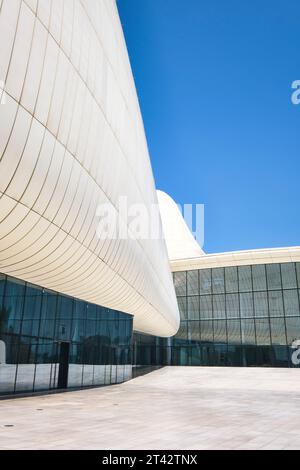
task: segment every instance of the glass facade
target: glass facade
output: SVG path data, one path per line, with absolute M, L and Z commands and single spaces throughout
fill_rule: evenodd
M 133 336 L 132 350 L 133 366 L 132 375 L 135 377 L 142 375 L 162 367 L 169 363 L 167 355 L 168 351 L 167 347 L 168 343 L 167 339 L 139 333 L 135 332 Z
M 166 365 L 199 366 L 252 366 L 299 367 L 292 359 L 294 353 L 293 343 L 300 339 L 300 263 L 277 264 L 205 269 L 173 273 L 181 319 L 180 328 L 175 338 L 166 339 L 133 332 L 133 317 L 129 315 L 65 296 L 0 274 L 0 395 L 106 385 L 119 383 Z
M 174 281 L 181 317 L 181 324 L 179 332 L 171 341 L 171 364 L 177 365 L 250 366 L 296 367 L 292 360 L 294 350 L 292 346 L 293 342 L 300 339 L 300 314 L 299 303 L 300 281 L 300 263 L 275 264 L 216 268 L 173 273 Z
M 132 362 L 131 353 L 133 317 L 128 315 L 46 290 L 22 281 L 0 274 L 0 395 L 66 388 L 106 385 L 122 382 L 132 377 Z

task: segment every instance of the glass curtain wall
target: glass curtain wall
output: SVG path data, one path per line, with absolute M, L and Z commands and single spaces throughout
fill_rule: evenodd
M 81 387 L 119 383 L 131 378 L 131 367 L 132 316 L 98 306 L 46 290 L 4 275 L 0 275 L 0 395 L 16 393 L 32 392 L 62 388 Z
M 293 342 L 300 339 L 300 311 L 299 306 L 300 272 L 300 263 L 277 264 L 216 268 L 174 273 L 174 281 L 181 317 L 180 331 L 172 340 L 172 365 L 249 366 L 298 367 L 292 358 L 295 351 Z
M 134 377 L 145 374 L 162 367 L 168 363 L 168 339 L 156 337 L 136 332 L 135 332 L 133 336 L 132 352 L 133 364 L 133 370 L 132 372 Z

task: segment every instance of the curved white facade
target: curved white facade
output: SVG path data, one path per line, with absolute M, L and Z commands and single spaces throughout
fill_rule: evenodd
M 296 247 L 279 248 L 263 249 L 249 250 L 230 252 L 210 254 L 196 258 L 179 259 L 171 261 L 171 266 L 172 272 L 206 269 L 211 268 L 231 267 L 268 264 L 278 264 L 300 262 L 300 247 Z
M 128 204 L 143 203 L 148 207 L 157 201 L 154 183 L 140 111 L 115 0 L 0 0 L 0 79 L 5 86 L 0 112 L 0 272 L 85 300 L 134 315 L 134 329 L 158 336 L 170 336 L 176 333 L 180 322 L 165 243 L 155 240 L 99 240 L 96 234 L 97 220 L 95 216 L 98 204 L 110 202 L 116 209 L 119 196 L 128 196 Z
M 163 231 L 167 246 L 168 255 L 171 262 L 178 260 L 190 258 L 199 258 L 205 254 L 192 234 L 183 217 L 176 203 L 169 195 L 162 191 L 157 191 L 160 212 L 162 220 Z

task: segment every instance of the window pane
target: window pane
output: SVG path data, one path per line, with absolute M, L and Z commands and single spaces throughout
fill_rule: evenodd
M 1 316 L 0 323 L 1 333 L 3 334 L 7 333 L 18 336 L 21 330 L 21 321 L 23 310 L 24 300 L 24 296 L 22 292 L 24 293 L 24 286 L 19 285 L 13 286 L 12 282 L 7 282 L 6 287 L 5 295 L 3 301 L 3 306 L 1 310 Z
M 242 292 L 248 292 L 252 291 L 252 284 L 251 271 L 251 267 L 249 266 L 241 266 L 238 268 L 239 284 L 239 291 Z
M 250 318 L 254 317 L 253 295 L 252 293 L 241 293 L 240 296 L 240 305 L 241 317 L 245 318 L 250 317 Z
M 296 264 L 292 263 L 281 264 L 281 269 L 282 279 L 283 289 L 288 289 L 297 288 L 297 284 L 296 273 L 295 265 Z
M 195 270 L 197 271 L 188 271 L 187 274 L 187 281 L 188 295 L 198 295 L 199 293 L 199 284 L 198 280 L 199 276 L 199 271 Z
M 54 339 L 55 322 L 57 307 L 57 295 L 46 290 L 43 294 L 41 312 L 40 335 L 40 337 L 49 338 Z
M 212 283 L 213 293 L 217 294 L 218 293 L 224 293 L 225 291 L 224 271 L 224 268 L 214 268 L 216 269 L 212 269 Z
M 286 345 L 286 341 L 285 324 L 284 318 L 272 318 L 270 319 L 271 329 L 271 334 L 272 344 L 275 345 Z
M 294 341 L 300 339 L 300 317 L 289 317 L 285 319 L 286 321 L 287 339 L 287 343 L 290 347 Z
M 16 378 L 16 382 L 15 391 L 18 392 L 32 392 L 34 387 L 34 383 L 35 367 L 34 361 L 30 360 L 27 364 L 25 363 L 19 363 L 18 365 Z
M 269 306 L 270 316 L 284 316 L 283 304 L 282 291 L 272 291 L 270 292 L 269 293 Z
M 188 316 L 187 315 L 187 298 L 185 297 L 180 297 L 176 300 L 178 300 L 178 305 L 180 314 L 180 318 L 183 320 L 187 320 Z
M 39 340 L 37 347 L 36 354 L 36 360 L 37 364 L 36 365 L 34 387 L 34 391 L 42 390 L 46 390 L 50 387 L 50 383 L 51 367 L 52 363 L 56 362 L 56 356 L 53 352 L 53 342 L 49 342 L 46 340 Z
M 200 299 L 200 319 L 211 319 L 212 317 L 212 296 L 201 296 Z
M 204 270 L 200 270 L 200 294 L 209 294 L 212 292 L 211 279 L 211 271 L 210 269 L 206 269 Z
M 228 320 L 227 322 L 228 342 L 229 345 L 234 344 L 241 344 L 241 327 L 240 320 Z
M 225 295 L 219 294 L 221 295 L 214 295 L 213 298 L 213 315 L 214 319 L 219 319 L 226 318 L 225 307 Z
M 0 337 L 1 344 L 5 351 L 5 366 L 0 366 L 0 393 L 10 393 L 14 392 L 16 371 L 17 371 L 17 363 L 19 347 L 19 337 L 12 335 L 6 335 L 1 332 Z
M 237 293 L 238 291 L 238 274 L 237 267 L 228 267 L 226 268 L 225 269 L 225 280 L 226 292 L 229 293 Z
M 237 294 L 227 294 L 226 297 L 226 310 L 227 318 L 238 318 L 240 317 L 239 308 L 239 295 Z
M 5 322 L 5 327 L 9 333 L 20 334 L 20 322 L 22 318 L 23 312 L 25 289 L 25 283 L 21 281 L 15 281 L 11 278 L 7 278 L 5 293 L 2 312 L 2 316 L 5 317 L 4 324 Z
M 176 337 L 178 339 L 182 339 L 187 340 L 187 322 L 181 322 L 180 325 L 179 331 L 177 332 Z
M 22 335 L 37 336 L 39 335 L 39 329 L 42 300 L 42 290 L 27 285 L 25 298 L 23 319 L 22 324 Z
M 174 282 L 176 294 L 178 296 L 184 296 L 187 294 L 186 291 L 186 282 L 187 278 L 186 276 L 186 272 L 175 272 L 174 275 Z
M 278 264 L 270 264 L 266 266 L 267 271 L 268 289 L 271 290 L 277 290 L 282 288 L 281 283 L 280 265 Z
M 1 311 L 3 301 L 4 289 L 5 288 L 6 276 L 0 273 L 0 309 Z
M 270 328 L 269 319 L 256 319 L 255 322 L 256 327 L 256 331 L 257 345 L 261 346 L 262 345 L 270 345 L 271 341 L 270 334 Z
M 253 286 L 253 290 L 256 291 L 263 291 L 267 290 L 266 270 L 265 265 L 253 265 L 252 268 Z
M 299 308 L 299 301 L 298 294 L 297 290 L 284 290 L 283 293 L 284 303 L 285 315 L 288 316 L 298 316 L 300 315 Z
M 298 261 L 296 264 L 297 282 L 298 280 L 298 288 L 300 288 L 300 264 Z
M 214 341 L 217 342 L 227 343 L 227 335 L 226 320 L 215 320 L 214 323 Z
M 201 340 L 203 342 L 213 342 L 213 321 L 208 320 L 206 321 L 200 321 Z
M 188 339 L 191 341 L 200 341 L 200 325 L 199 321 L 191 321 L 189 322 L 188 323 Z
M 268 317 L 269 313 L 268 302 L 268 293 L 266 292 L 254 292 L 254 311 L 255 317 Z
M 72 341 L 80 341 L 81 338 L 85 336 L 86 326 L 87 309 L 87 305 L 84 301 L 75 300 L 72 327 Z M 105 308 L 101 317 L 103 320 L 103 324 L 106 329 L 107 327 L 106 320 L 108 313 Z
M 245 344 L 255 344 L 255 332 L 254 321 L 253 319 L 249 319 L 243 320 L 242 318 L 241 323 L 241 331 L 242 343 Z
M 188 319 L 191 320 L 199 320 L 199 296 L 190 296 L 192 297 L 188 297 Z

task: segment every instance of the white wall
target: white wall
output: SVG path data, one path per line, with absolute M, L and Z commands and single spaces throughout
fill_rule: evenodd
M 179 324 L 179 315 L 171 277 L 165 243 L 158 241 L 101 241 L 97 238 L 95 213 L 98 204 L 110 201 L 116 207 L 119 196 L 127 195 L 130 203 L 144 203 L 148 207 L 157 200 L 154 183 L 140 111 L 120 22 L 114 0 L 0 0 L 0 80 L 5 81 L 6 103 L 0 106 L 0 271 L 33 283 L 98 304 L 133 314 L 135 330 L 163 336 L 175 334 Z

